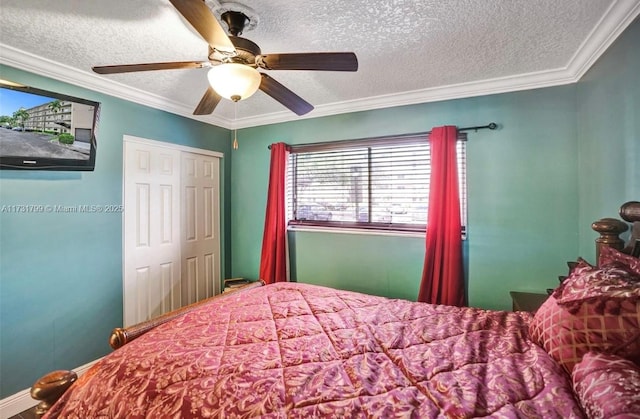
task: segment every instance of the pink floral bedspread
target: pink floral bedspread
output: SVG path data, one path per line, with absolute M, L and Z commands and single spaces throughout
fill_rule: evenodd
M 161 326 L 105 357 L 82 376 L 54 407 L 47 417 L 84 418 L 188 418 L 248 417 L 287 418 L 330 417 L 408 418 L 492 416 L 496 417 L 567 418 L 584 416 L 573 396 L 569 378 L 551 358 L 528 338 L 527 325 L 531 318 L 530 314 L 454 308 L 390 299 L 296 283 L 270 285 L 222 298 Z

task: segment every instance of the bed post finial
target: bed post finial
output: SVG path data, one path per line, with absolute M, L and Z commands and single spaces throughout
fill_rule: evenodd
M 612 218 L 604 218 L 597 221 L 593 222 L 591 228 L 601 235 L 595 240 L 596 244 L 596 262 L 599 258 L 601 247 L 612 247 L 618 250 L 623 250 L 625 242 L 618 236 L 622 233 L 628 230 L 628 225 L 620 220 Z
M 74 371 L 66 370 L 56 370 L 40 378 L 32 387 L 30 393 L 32 398 L 40 401 L 35 410 L 37 417 L 42 417 L 72 384 L 77 380 L 78 376 Z
M 632 224 L 630 237 L 626 247 L 622 251 L 640 259 L 640 201 L 629 201 L 621 206 L 619 213 L 622 219 Z

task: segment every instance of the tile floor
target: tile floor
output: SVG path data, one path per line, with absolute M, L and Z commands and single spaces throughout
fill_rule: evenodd
M 39 419 L 39 418 L 35 413 L 35 407 L 30 409 L 29 409 L 11 417 L 8 419 Z

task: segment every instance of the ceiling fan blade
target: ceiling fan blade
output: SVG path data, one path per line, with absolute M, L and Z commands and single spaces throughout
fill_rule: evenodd
M 330 71 L 357 71 L 358 67 L 358 61 L 356 55 L 351 52 L 322 52 L 320 53 L 301 53 L 279 54 L 265 54 L 257 58 L 258 64 L 262 68 L 270 70 L 307 70 Z
M 223 52 L 233 53 L 236 51 L 233 44 L 216 18 L 203 0 L 170 0 L 171 3 L 204 39 L 211 47 Z
M 303 115 L 314 109 L 313 106 L 268 75 L 261 73 L 262 79 L 259 88 L 264 92 L 298 115 Z
M 120 65 L 98 66 L 92 67 L 93 71 L 99 74 L 108 74 L 123 73 L 144 71 L 161 70 L 182 69 L 201 68 L 209 65 L 209 62 L 193 61 L 188 61 L 186 62 L 173 62 L 151 63 Z
M 204 95 L 197 106 L 193 113 L 195 115 L 207 115 L 212 113 L 222 98 L 216 93 L 212 87 L 208 87 L 208 88 Z

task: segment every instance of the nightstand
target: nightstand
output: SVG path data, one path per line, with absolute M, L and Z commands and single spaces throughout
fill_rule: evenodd
M 513 311 L 522 311 L 535 312 L 546 300 L 549 296 L 548 294 L 524 292 L 510 291 L 510 293 L 512 300 L 512 307 Z

